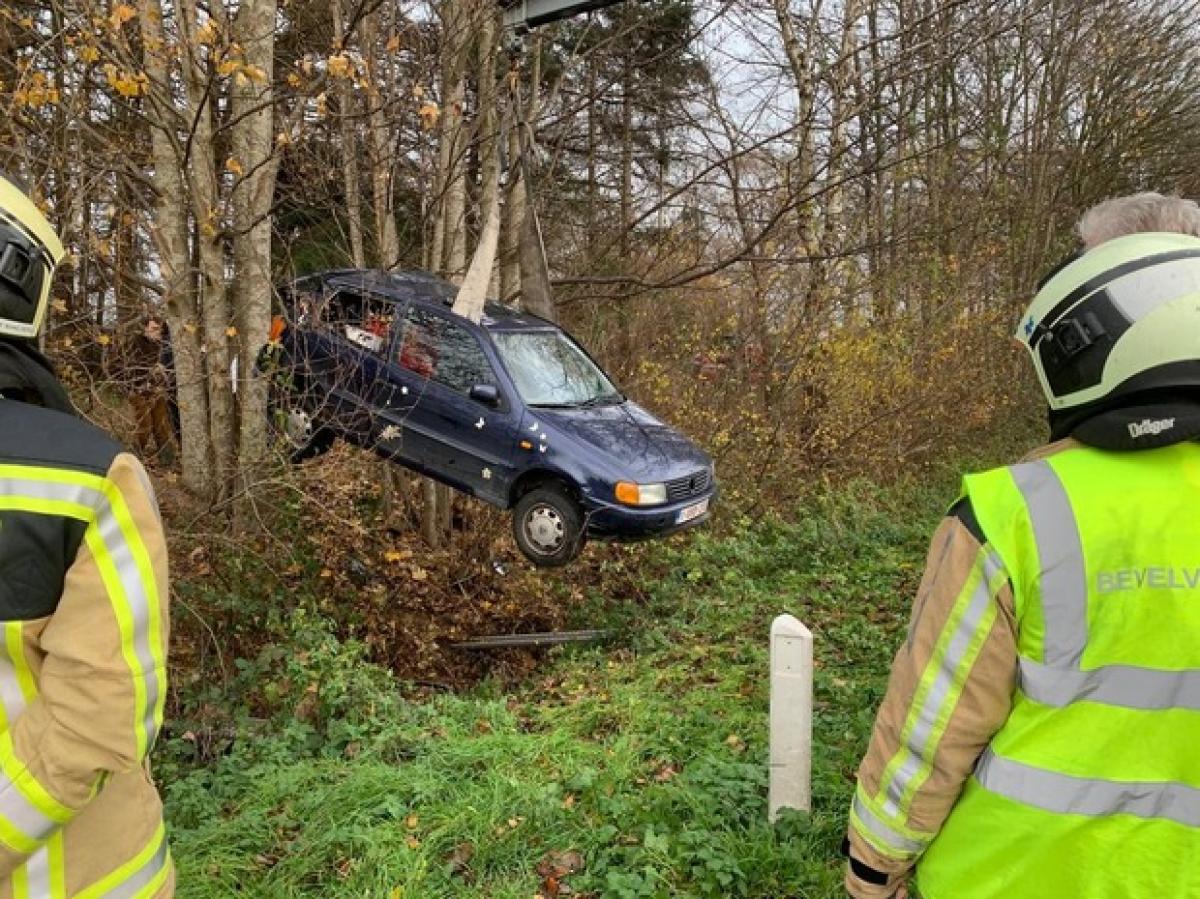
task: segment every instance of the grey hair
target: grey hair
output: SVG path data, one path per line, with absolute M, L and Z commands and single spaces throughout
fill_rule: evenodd
M 1165 196 L 1154 192 L 1144 192 L 1106 200 L 1085 211 L 1077 226 L 1077 231 L 1085 249 L 1089 249 L 1114 238 L 1143 232 L 1168 232 L 1200 236 L 1200 206 L 1193 200 Z

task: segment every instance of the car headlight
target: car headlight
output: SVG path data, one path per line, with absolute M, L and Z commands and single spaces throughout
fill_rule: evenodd
M 618 482 L 615 491 L 617 500 L 625 505 L 640 506 L 661 505 L 667 502 L 666 484 L 662 483 L 648 484 L 638 484 L 630 482 Z

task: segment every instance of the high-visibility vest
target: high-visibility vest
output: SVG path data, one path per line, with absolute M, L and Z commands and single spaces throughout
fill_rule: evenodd
M 1083 448 L 965 478 L 965 488 L 990 550 L 1011 579 L 1018 629 L 1019 674 L 1011 716 L 994 736 L 941 831 L 918 864 L 917 882 L 923 899 L 1152 899 L 1200 897 L 1200 445 L 1191 442 L 1158 449 L 1122 453 Z

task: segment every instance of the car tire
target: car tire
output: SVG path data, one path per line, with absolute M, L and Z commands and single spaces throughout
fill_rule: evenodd
M 290 463 L 297 463 L 321 455 L 331 447 L 336 435 L 329 429 L 320 425 L 300 400 L 283 390 L 272 390 L 268 408 L 269 422 L 281 452 L 287 456 Z
M 577 502 L 561 486 L 545 485 L 534 488 L 520 497 L 513 510 L 512 525 L 514 538 L 523 555 L 538 567 L 560 567 L 574 560 L 580 553 L 586 541 L 585 523 L 583 511 Z

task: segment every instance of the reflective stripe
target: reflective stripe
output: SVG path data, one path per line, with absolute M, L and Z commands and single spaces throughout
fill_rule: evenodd
M 989 791 L 1022 803 L 1053 812 L 1097 817 L 1118 814 L 1126 814 L 1147 819 L 1169 820 L 1192 827 L 1200 826 L 1200 789 L 1176 782 L 1132 782 L 1082 778 L 1045 770 L 996 755 L 988 748 L 981 757 L 974 776 Z
M 1135 322 L 1161 306 L 1182 298 L 1200 293 L 1200 261 L 1194 258 L 1169 259 L 1121 276 L 1108 283 L 1106 289 L 1111 299 L 1130 322 Z
M 135 730 L 138 758 L 143 757 L 152 746 L 161 722 L 165 693 L 159 680 L 164 667 L 160 600 L 151 560 L 122 495 L 110 481 L 101 477 L 71 471 L 0 464 L 0 507 L 68 516 L 90 523 L 85 539 L 94 556 L 110 598 L 122 638 L 122 654 L 132 674 L 135 694 Z
M 1044 661 L 1049 666 L 1078 668 L 1087 642 L 1087 583 L 1080 537 L 1074 514 L 1062 483 L 1048 462 L 1042 460 L 1014 466 L 1010 470 L 1028 508 L 1040 564 L 1041 600 L 1045 628 L 1044 641 Z
M 4 622 L 6 652 L 4 658 L 8 665 L 19 692 L 19 700 L 12 705 L 13 712 L 11 720 L 15 719 L 37 695 L 37 689 L 33 674 L 24 653 L 24 622 L 20 621 Z
M 24 893 L 17 889 L 16 871 L 13 878 L 14 892 L 14 899 L 47 899 L 50 895 L 50 885 L 49 854 L 47 846 L 43 846 L 27 860 L 22 869 L 25 889 Z
M 0 655 L 0 712 L 3 718 L 2 726 L 5 731 L 9 729 L 36 695 L 36 685 L 24 654 L 23 633 L 24 622 L 19 621 L 3 622 L 4 634 L 3 651 Z M 65 896 L 65 887 L 61 884 L 62 878 L 53 876 L 52 872 L 61 873 L 61 854 L 52 862 L 49 844 L 45 845 L 32 854 L 23 865 L 13 871 L 11 883 L 14 899 L 60 899 Z M 61 851 L 61 832 L 56 830 L 51 837 L 51 844 L 56 842 Z
M 61 821 L 47 814 L 30 800 L 6 772 L 0 776 L 0 817 L 19 831 L 21 835 L 28 838 L 25 851 L 33 851 L 56 830 L 59 825 L 65 822 L 65 816 Z
M 100 880 L 78 893 L 76 899 L 142 899 L 153 895 L 168 879 L 170 868 L 170 858 L 169 847 L 165 837 L 165 826 L 160 823 L 151 841 L 135 857 Z
M 14 661 L 15 657 L 21 657 L 22 667 L 27 669 L 22 655 L 14 656 L 11 635 L 15 632 L 17 641 L 21 639 L 22 622 L 4 622 L 5 631 L 4 652 L 0 654 L 0 713 L 2 717 L 0 724 L 5 730 L 9 729 L 26 707 L 26 691 L 23 678 L 19 677 Z
M 123 652 L 134 676 L 135 693 L 139 712 L 138 757 L 143 758 L 153 744 L 161 718 L 161 700 L 165 700 L 165 693 L 160 689 L 159 672 L 162 667 L 160 606 L 155 577 L 146 549 L 119 492 L 111 488 L 106 490 L 106 502 L 99 508 L 94 531 L 99 540 L 88 537 L 89 545 L 97 556 L 107 555 L 115 569 L 116 583 L 112 583 L 111 570 L 106 582 L 124 594 L 125 605 L 113 602 L 122 634 Z M 107 552 L 98 551 L 100 541 Z
M 900 748 L 887 767 L 881 780 L 882 811 L 889 816 L 899 817 L 903 815 L 913 795 L 931 771 L 931 760 L 961 692 L 963 682 L 995 620 L 992 583 L 1003 570 L 1001 562 L 990 550 L 982 549 L 972 578 L 965 586 L 931 656 L 900 739 Z
M 4 622 L 4 651 L 0 664 L 0 695 L 3 699 L 5 727 L 0 734 L 0 820 L 0 833 L 7 842 L 24 845 L 23 852 L 33 852 L 70 817 L 70 811 L 50 795 L 15 758 L 10 729 L 37 693 L 32 674 L 24 655 L 22 621 Z
M 869 843 L 883 854 L 905 859 L 914 857 L 923 851 L 933 839 L 916 840 L 905 836 L 884 822 L 869 809 L 860 796 L 856 794 L 851 809 L 852 823 L 857 824 L 857 830 Z
M 1053 668 L 1022 658 L 1020 662 L 1019 682 L 1021 690 L 1028 698 L 1048 706 L 1063 707 L 1078 701 L 1091 701 L 1125 708 L 1151 710 L 1160 709 L 1183 709 L 1200 710 L 1200 670 L 1169 671 L 1125 665 L 1111 665 L 1089 670 L 1078 670 Z
M 49 879 L 49 889 L 48 894 L 51 899 L 63 899 L 67 896 L 66 877 L 65 844 L 63 831 L 61 830 L 52 836 L 44 850 L 48 853 Z

